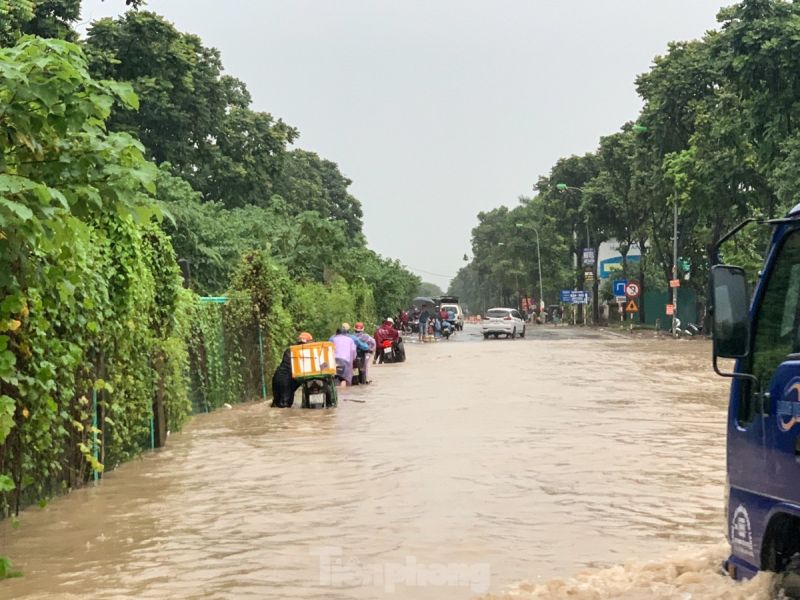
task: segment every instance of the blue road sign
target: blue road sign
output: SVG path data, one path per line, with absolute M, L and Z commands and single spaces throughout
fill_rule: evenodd
M 614 286 L 614 296 L 625 296 L 626 294 L 625 289 L 627 284 L 627 280 L 621 279 L 619 280 L 614 280 L 613 284 Z
M 589 300 L 589 292 L 584 291 L 568 290 L 562 290 L 560 296 L 561 302 L 571 304 L 588 304 Z

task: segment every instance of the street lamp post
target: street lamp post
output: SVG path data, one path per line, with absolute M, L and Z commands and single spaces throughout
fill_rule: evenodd
M 537 257 L 538 271 L 538 276 L 540 300 L 540 312 L 544 307 L 541 260 L 540 246 L 540 242 L 538 230 L 535 227 L 521 223 L 517 223 L 514 225 L 518 228 L 532 229 L 536 236 Z

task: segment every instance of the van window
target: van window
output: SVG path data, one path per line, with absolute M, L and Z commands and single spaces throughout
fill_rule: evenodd
M 492 318 L 505 318 L 510 312 L 506 309 L 492 309 L 487 312 L 487 317 Z
M 750 362 L 752 374 L 759 378 L 763 391 L 767 391 L 773 374 L 779 365 L 786 360 L 788 354 L 800 352 L 800 260 L 800 229 L 788 235 L 780 249 L 779 253 L 768 279 L 761 303 L 754 321 L 752 352 Z M 743 386 L 743 396 L 737 416 L 740 423 L 748 423 L 755 417 L 756 407 L 748 386 Z

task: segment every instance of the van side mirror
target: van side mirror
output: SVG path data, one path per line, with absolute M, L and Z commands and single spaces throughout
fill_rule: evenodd
M 712 317 L 713 349 L 715 357 L 736 359 L 748 356 L 750 341 L 749 299 L 745 272 L 742 268 L 725 265 L 714 265 L 711 271 Z

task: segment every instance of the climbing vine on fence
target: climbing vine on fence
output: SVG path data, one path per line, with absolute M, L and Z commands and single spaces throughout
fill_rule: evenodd
M 161 389 L 172 420 L 178 425 L 189 411 L 185 403 L 185 353 L 178 321 L 180 290 L 178 272 L 168 239 L 151 220 L 160 216 L 153 198 L 156 168 L 144 158 L 142 146 L 128 134 L 107 132 L 104 123 L 114 102 L 136 108 L 136 97 L 125 83 L 94 81 L 88 74 L 81 48 L 71 43 L 29 37 L 12 48 L 0 50 L 0 503 L 5 511 L 78 484 L 106 463 L 115 464 L 140 450 L 147 437 L 154 398 Z

